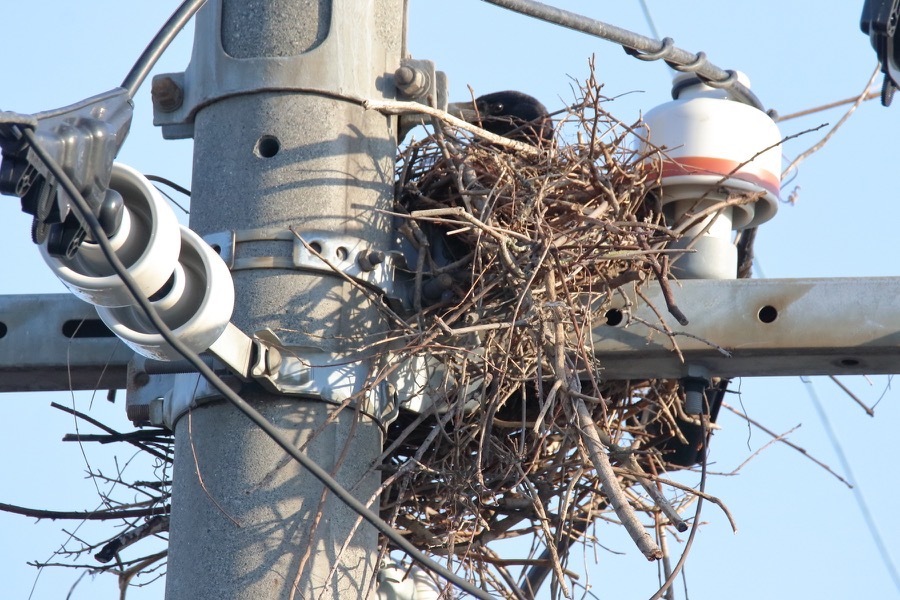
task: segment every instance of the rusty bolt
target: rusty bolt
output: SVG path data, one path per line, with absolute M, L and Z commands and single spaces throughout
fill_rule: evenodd
M 173 78 L 166 76 L 162 76 L 153 78 L 151 89 L 151 98 L 154 106 L 161 112 L 173 112 L 182 106 L 184 99 L 184 91 Z

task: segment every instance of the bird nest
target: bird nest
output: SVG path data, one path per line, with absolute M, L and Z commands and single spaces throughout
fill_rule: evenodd
M 634 143 L 636 126 L 627 126 L 604 111 L 598 85 L 592 79 L 581 88 L 582 96 L 560 121 L 577 129 L 574 143 L 530 144 L 490 138 L 436 122 L 434 134 L 405 148 L 398 163 L 397 196 L 401 232 L 418 257 L 408 265 L 415 282 L 415 309 L 407 324 L 416 335 L 403 352 L 430 365 L 426 410 L 402 414 L 390 430 L 383 512 L 419 548 L 441 556 L 496 593 L 514 597 L 517 585 L 534 586 L 550 572 L 565 591 L 567 552 L 573 541 L 585 539 L 598 516 L 624 524 L 648 559 L 662 556 L 646 531 L 649 526 L 687 528 L 677 513 L 694 496 L 675 489 L 668 500 L 658 492 L 658 475 L 694 462 L 673 459 L 672 450 L 694 445 L 694 457 L 705 441 L 698 424 L 682 413 L 683 393 L 678 381 L 607 381 L 591 350 L 593 328 L 603 322 L 615 296 L 655 280 L 666 286 L 673 234 L 661 215 L 652 190 L 659 186 L 647 145 Z M 488 543 L 523 535 L 537 536 L 524 559 L 501 558 Z M 525 584 L 508 570 L 512 567 L 530 567 Z

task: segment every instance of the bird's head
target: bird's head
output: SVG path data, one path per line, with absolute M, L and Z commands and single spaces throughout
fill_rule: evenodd
M 492 133 L 538 145 L 553 138 L 553 128 L 552 121 L 545 106 L 532 96 L 516 91 L 502 91 L 480 96 L 474 102 L 450 104 L 448 108 L 449 112 Z

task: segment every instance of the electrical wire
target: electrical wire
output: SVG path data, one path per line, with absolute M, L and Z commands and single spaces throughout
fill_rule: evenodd
M 801 378 L 832 446 L 847 477 L 853 485 L 852 490 L 856 503 L 878 552 L 880 558 L 896 589 L 900 593 L 900 575 L 881 536 L 879 529 L 870 511 L 864 495 L 858 481 L 853 473 L 850 463 L 834 430 L 815 389 L 813 381 L 809 378 Z
M 160 183 L 188 197 L 191 197 L 191 191 L 167 178 L 155 175 L 145 175 L 146 179 L 153 182 Z
M 197 11 L 202 7 L 206 0 L 184 0 L 182 3 L 159 30 L 136 61 L 120 86 L 127 91 L 129 99 L 133 99 L 142 84 L 162 55 L 174 39 L 181 31 Z
M 645 18 L 652 34 L 656 39 L 661 39 L 661 37 L 655 23 L 652 13 L 646 0 L 638 0 Z
M 200 357 L 177 337 L 161 318 L 149 300 L 140 290 L 137 284 L 116 254 L 103 231 L 101 225 L 72 181 L 51 155 L 44 149 L 34 132 L 26 127 L 22 133 L 38 157 L 58 181 L 82 215 L 94 239 L 116 273 L 122 280 L 137 304 L 154 328 L 158 330 L 164 340 L 180 354 L 227 400 L 254 423 L 289 455 L 306 469 L 351 509 L 362 517 L 424 568 L 433 571 L 465 592 L 483 600 L 494 600 L 491 595 L 423 554 L 410 542 L 348 491 L 315 462 L 293 446 L 292 442 L 273 427 L 271 423 L 222 381 L 218 376 Z
M 754 93 L 738 81 L 735 71 L 726 71 L 708 62 L 703 51 L 695 54 L 676 47 L 670 37 L 659 41 L 622 28 L 532 0 L 482 0 L 488 3 L 520 14 L 541 20 L 613 42 L 623 46 L 631 55 L 643 60 L 663 60 L 677 70 L 695 73 L 699 77 L 708 85 L 725 89 L 731 92 L 736 99 L 761 110 L 765 110 L 761 102 Z

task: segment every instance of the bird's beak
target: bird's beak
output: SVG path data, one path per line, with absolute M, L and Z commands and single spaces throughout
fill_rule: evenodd
M 467 102 L 449 103 L 447 107 L 447 112 L 452 115 L 469 123 L 477 124 L 478 114 L 474 101 Z

